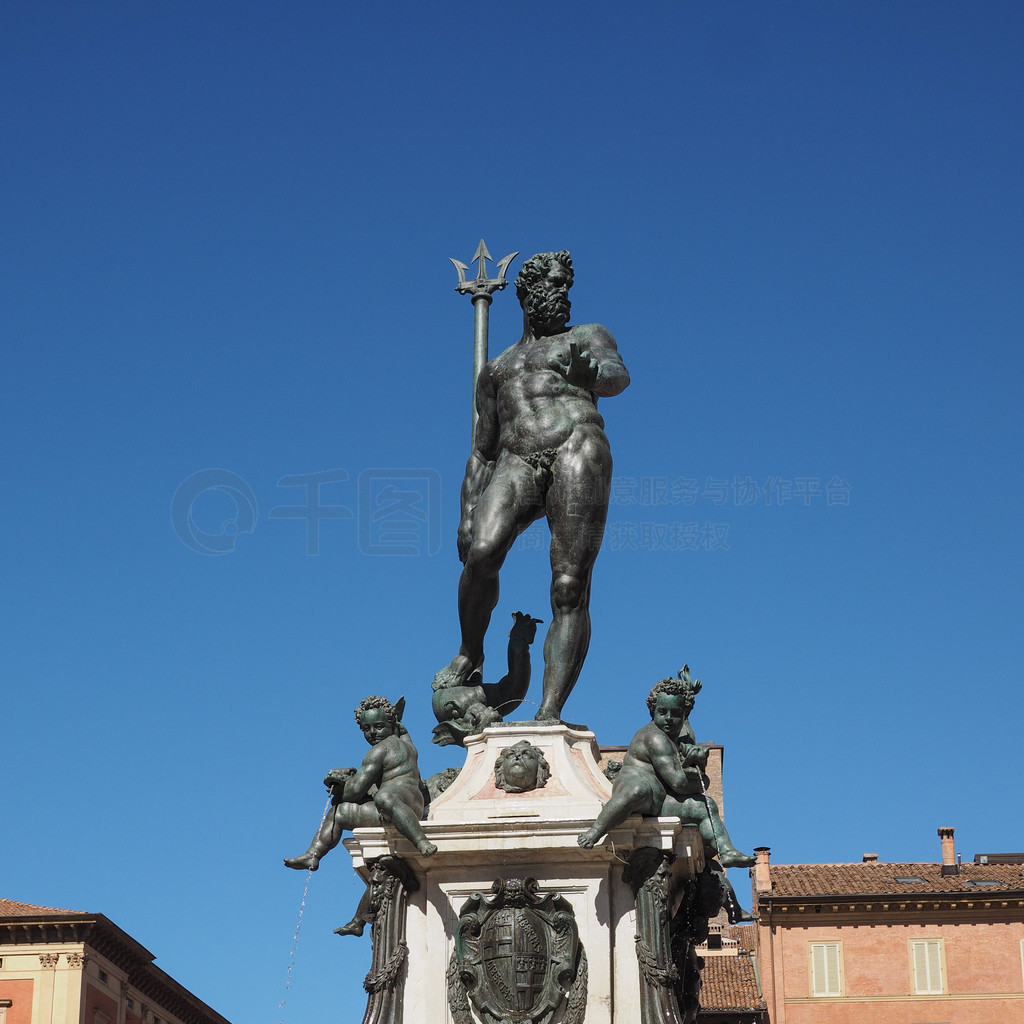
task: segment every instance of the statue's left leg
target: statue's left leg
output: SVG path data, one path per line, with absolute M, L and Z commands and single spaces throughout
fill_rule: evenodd
M 756 860 L 752 855 L 744 854 L 735 847 L 721 817 L 716 801 L 710 796 L 689 798 L 684 804 L 702 805 L 699 824 L 699 831 L 709 855 L 718 857 L 723 867 L 752 867 Z
M 544 670 L 542 703 L 535 717 L 539 720 L 559 720 L 564 706 L 579 676 L 589 645 L 591 629 L 589 606 L 592 571 L 603 537 L 612 467 L 611 458 L 603 433 L 583 434 L 570 439 L 559 453 L 552 468 L 552 481 L 547 496 L 547 516 L 551 534 L 550 560 L 552 573 L 551 594 L 552 620 L 544 645 Z
M 361 936 L 371 913 L 372 899 L 371 885 L 367 883 L 364 893 L 361 897 L 354 915 L 350 921 L 334 930 L 335 934 Z
M 422 855 L 430 857 L 438 848 L 427 839 L 420 823 L 420 817 L 423 811 L 423 802 L 418 789 L 390 784 L 386 784 L 378 790 L 373 799 L 374 804 L 381 818 L 394 824 L 398 831 L 413 843 Z
M 735 891 L 724 870 L 722 875 L 726 892 L 725 908 L 727 912 L 729 924 L 746 923 L 756 920 L 753 914 L 745 910 L 740 903 Z

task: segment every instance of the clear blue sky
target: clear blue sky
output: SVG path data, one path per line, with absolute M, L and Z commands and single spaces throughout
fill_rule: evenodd
M 404 694 L 426 772 L 458 763 L 455 750 L 430 747 L 429 681 L 457 647 L 455 525 L 468 437 L 472 312 L 447 258 L 469 259 L 483 234 L 494 256 L 569 247 L 576 263 L 573 321 L 608 325 L 633 376 L 629 390 L 602 405 L 616 461 L 617 501 L 593 585 L 594 638 L 583 676 L 565 711 L 607 743 L 625 743 L 645 718 L 646 689 L 687 662 L 705 684 L 692 719 L 700 739 L 725 744 L 726 817 L 739 846 L 769 845 L 776 862 L 938 859 L 937 826 L 954 825 L 962 853 L 1021 849 L 1021 465 L 1024 11 L 1018 3 L 482 3 L 40 2 L 0 10 L 3 419 L 3 783 L 0 896 L 105 913 L 157 954 L 159 964 L 237 1024 L 361 1019 L 369 943 L 332 936 L 360 894 L 344 853 L 333 853 L 312 881 L 291 995 L 278 1011 L 304 877 L 279 863 L 305 847 L 323 807 L 322 774 L 363 756 L 351 709 L 365 693 Z M 224 555 L 197 554 L 172 530 L 171 503 L 178 486 L 209 467 L 233 473 L 250 489 L 257 519 Z M 418 534 L 413 555 L 373 553 L 380 490 L 414 483 L 430 492 L 440 551 Z M 510 556 L 488 652 L 498 675 L 508 612 L 520 607 L 548 619 L 546 554 L 530 547 Z M 320 523 L 317 555 L 307 555 L 305 521 L 280 516 L 304 494 L 281 478 L 336 470 L 322 500 L 353 515 Z M 197 528 L 217 534 L 235 506 L 224 491 L 205 491 L 192 505 Z M 518 338 L 518 306 L 508 291 L 492 307 L 492 352 Z

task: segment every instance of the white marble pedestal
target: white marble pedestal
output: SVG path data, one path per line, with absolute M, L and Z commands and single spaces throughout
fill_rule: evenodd
M 392 828 L 357 829 L 344 843 L 358 871 L 365 876 L 365 863 L 390 852 L 404 858 L 413 868 L 422 886 L 410 895 L 407 923 L 408 963 L 404 989 L 405 1024 L 452 1024 L 445 979 L 460 909 L 471 893 L 488 890 L 497 878 L 537 878 L 541 893 L 558 892 L 572 905 L 589 966 L 586 1024 L 635 1024 L 639 1017 L 639 978 L 634 939 L 636 932 L 633 893 L 622 877 L 626 856 L 640 846 L 672 851 L 696 874 L 703 866 L 703 848 L 696 829 L 673 818 L 630 818 L 592 850 L 578 847 L 577 836 L 591 825 L 611 793 L 611 786 L 600 771 L 596 741 L 592 732 L 560 724 L 500 723 L 467 740 L 465 764 L 455 782 L 431 804 L 423 830 L 439 850 L 427 859 Z M 496 787 L 494 765 L 501 751 L 524 739 L 541 750 L 552 772 L 544 787 L 521 793 L 506 792 Z M 561 1022 L 564 1003 L 552 1022 Z

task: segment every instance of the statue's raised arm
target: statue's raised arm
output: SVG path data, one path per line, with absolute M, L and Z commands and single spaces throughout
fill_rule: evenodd
M 598 323 L 577 326 L 573 331 L 575 338 L 569 345 L 568 361 L 563 364 L 555 357 L 552 361 L 552 366 L 561 373 L 570 384 L 593 393 L 595 397 L 612 397 L 622 392 L 629 383 L 629 375 L 619 355 L 615 339 L 607 329 Z

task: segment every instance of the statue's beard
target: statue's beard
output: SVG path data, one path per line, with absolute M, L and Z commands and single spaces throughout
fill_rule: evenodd
M 537 288 L 530 292 L 528 318 L 533 333 L 538 336 L 545 336 L 560 332 L 565 326 L 569 319 L 571 304 L 566 291 L 562 289 L 547 289 Z

